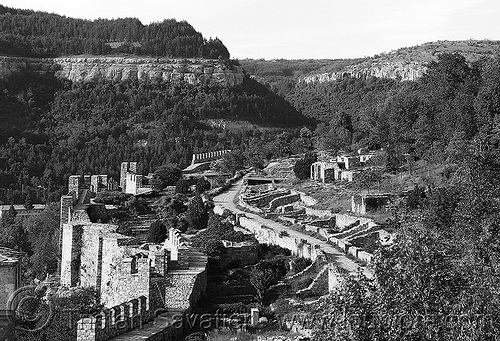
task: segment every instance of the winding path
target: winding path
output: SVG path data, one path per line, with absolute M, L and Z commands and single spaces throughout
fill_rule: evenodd
M 320 245 L 321 249 L 326 253 L 329 261 L 335 263 L 341 268 L 347 270 L 350 274 L 355 275 L 360 265 L 353 260 L 349 258 L 342 252 L 326 242 L 303 233 L 293 230 L 286 226 L 270 219 L 267 219 L 256 214 L 243 211 L 235 204 L 243 184 L 243 179 L 241 179 L 235 183 L 226 191 L 214 197 L 213 200 L 214 204 L 221 206 L 235 213 L 243 214 L 259 223 L 275 230 L 276 231 L 287 231 L 289 235 L 295 238 L 303 239 L 307 240 L 307 243 Z M 373 278 L 373 272 L 370 268 L 362 267 L 363 273 L 369 278 Z

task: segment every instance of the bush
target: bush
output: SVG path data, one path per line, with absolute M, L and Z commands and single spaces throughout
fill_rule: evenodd
M 176 184 L 175 187 L 175 191 L 176 193 L 185 194 L 189 193 L 189 184 L 187 180 L 185 179 L 179 179 Z
M 167 186 L 175 185 L 176 183 L 182 176 L 181 169 L 174 165 L 164 165 L 155 171 L 154 176 L 152 180 L 152 185 L 153 189 L 157 190 L 161 190 Z
M 98 192 L 94 200 L 97 204 L 98 203 L 113 205 L 123 205 L 132 195 L 117 191 L 101 191 L 103 192 Z
M 315 153 L 311 153 L 310 152 L 306 153 L 303 159 L 299 159 L 294 166 L 294 173 L 296 177 L 302 180 L 308 179 L 310 176 L 310 169 L 312 164 L 317 161 L 317 157 Z
M 207 227 L 208 217 L 208 213 L 202 198 L 197 194 L 191 201 L 188 206 L 186 213 L 186 218 L 189 225 L 189 229 L 198 230 L 203 229 Z
M 210 184 L 207 180 L 202 177 L 197 180 L 195 188 L 196 188 L 196 192 L 197 194 L 201 194 L 210 189 L 211 185 Z
M 163 223 L 158 220 L 157 220 L 150 224 L 148 235 L 148 241 L 154 243 L 163 243 L 167 237 L 167 231 L 166 227 Z

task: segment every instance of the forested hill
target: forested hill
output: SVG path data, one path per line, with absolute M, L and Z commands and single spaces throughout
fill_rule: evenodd
M 233 87 L 215 83 L 205 84 L 172 83 L 159 80 L 149 81 L 130 80 L 117 82 L 105 80 L 86 82 L 74 82 L 56 77 L 52 74 L 23 71 L 0 80 L 0 187 L 0 203 L 23 203 L 29 192 L 35 202 L 57 201 L 67 185 L 68 176 L 72 174 L 108 174 L 118 178 L 119 164 L 125 160 L 137 160 L 145 173 L 155 171 L 160 165 L 173 163 L 185 168 L 189 163 L 192 153 L 224 149 L 239 150 L 238 154 L 262 160 L 305 151 L 307 147 L 299 137 L 300 126 L 308 122 L 287 102 L 259 83 L 247 77 L 241 84 Z M 236 128 L 212 128 L 208 122 L 215 119 L 240 125 Z
M 14 9 L 0 5 L 0 55 L 10 55 L 28 57 L 52 57 L 83 54 L 100 55 L 121 54 L 126 53 L 135 55 L 178 58 L 193 58 L 228 59 L 230 55 L 223 43 L 217 38 L 207 40 L 186 21 L 178 21 L 171 19 L 144 25 L 137 18 L 82 20 L 38 11 Z

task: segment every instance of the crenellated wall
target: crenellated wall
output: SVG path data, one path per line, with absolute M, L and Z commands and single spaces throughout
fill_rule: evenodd
M 145 323 L 150 320 L 150 312 L 147 305 L 146 297 L 141 296 L 136 299 L 114 306 L 108 309 L 103 309 L 100 314 L 84 318 L 78 321 L 77 330 L 77 341 L 101 341 L 108 340 L 113 337 L 126 333 L 132 329 L 140 327 Z
M 192 155 L 192 165 L 205 162 L 212 161 L 219 159 L 225 154 L 226 154 L 232 151 L 230 150 L 220 150 L 216 151 L 201 153 L 197 153 Z
M 171 59 L 163 58 L 119 57 L 100 56 L 80 57 L 40 58 L 28 58 L 0 56 L 0 78 L 3 78 L 15 72 L 29 70 L 38 72 L 49 71 L 54 71 L 57 76 L 76 82 L 102 80 L 122 81 L 129 80 L 160 80 L 175 83 L 202 84 L 206 82 L 234 86 L 241 84 L 245 76 L 241 66 L 229 65 L 225 61 L 202 59 Z

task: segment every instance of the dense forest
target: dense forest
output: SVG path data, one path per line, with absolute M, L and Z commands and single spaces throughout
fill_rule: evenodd
M 402 153 L 410 153 L 416 158 L 441 158 L 444 151 L 458 144 L 466 144 L 481 135 L 488 134 L 497 129 L 500 106 L 499 97 L 500 63 L 498 58 L 482 59 L 469 65 L 461 54 L 441 54 L 436 61 L 429 64 L 427 73 L 417 81 L 398 82 L 393 80 L 370 78 L 366 79 L 348 78 L 339 81 L 314 84 L 298 84 L 284 96 L 304 115 L 323 121 L 316 128 L 317 147 L 328 149 L 354 149 L 361 146 L 376 148 L 386 147 Z
M 0 5 L 0 54 L 30 57 L 53 57 L 67 55 L 92 54 L 92 55 L 127 54 L 152 56 L 192 58 L 198 57 L 214 59 L 220 58 L 228 59 L 230 55 L 223 43 L 217 38 L 207 40 L 188 23 L 184 21 L 179 22 L 171 19 L 144 25 L 137 18 L 87 20 L 70 18 L 60 15 L 28 10 L 13 9 Z
M 69 81 L 57 79 L 52 75 L 24 72 L 15 74 L 0 82 L 0 178 L 0 201 L 7 203 L 23 203 L 27 194 L 39 201 L 57 201 L 64 188 L 69 175 L 85 173 L 118 175 L 120 163 L 124 160 L 137 160 L 142 166 L 142 171 L 147 173 L 166 163 L 173 163 L 183 167 L 189 165 L 192 152 L 226 149 L 258 150 L 263 155 L 262 159 L 286 154 L 288 150 L 295 148 L 293 152 L 302 152 L 300 143 L 290 143 L 294 137 L 300 138 L 298 129 L 289 129 L 310 123 L 283 99 L 252 79 L 246 78 L 240 86 L 230 88 L 220 85 L 196 85 L 182 84 L 176 85 L 165 82 L 109 82 L 73 83 Z M 262 129 L 244 128 L 230 130 L 210 127 L 205 123 L 209 119 L 237 120 L 261 125 Z M 275 136 L 284 132 L 281 140 Z

